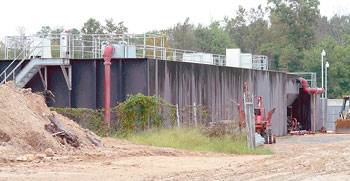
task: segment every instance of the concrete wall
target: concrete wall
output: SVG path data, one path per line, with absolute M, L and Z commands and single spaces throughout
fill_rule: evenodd
M 328 99 L 327 102 L 327 117 L 326 126 L 327 130 L 330 130 L 335 131 L 335 120 L 339 119 L 339 112 L 341 111 L 343 103 L 343 99 Z
M 267 114 L 270 109 L 277 108 L 272 118 L 272 128 L 274 133 L 279 136 L 287 134 L 286 116 L 287 104 L 287 94 L 299 94 L 299 85 L 295 82 L 295 77 L 282 72 L 262 71 L 246 69 L 208 65 L 158 60 L 149 60 L 149 95 L 157 94 L 164 98 L 173 104 L 179 104 L 180 107 L 191 105 L 195 102 L 198 104 L 216 106 L 227 104 L 232 104 L 232 99 L 239 103 L 243 95 L 243 84 L 247 81 L 249 91 L 258 96 L 263 96 L 263 103 Z

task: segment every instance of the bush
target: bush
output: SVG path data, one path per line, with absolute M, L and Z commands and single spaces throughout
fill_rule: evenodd
M 176 119 L 176 107 L 167 102 L 163 99 L 157 96 L 146 96 L 140 93 L 136 95 L 128 95 L 126 100 L 120 103 L 115 107 L 111 109 L 111 125 L 109 129 L 105 121 L 104 113 L 105 109 L 72 108 L 50 108 L 53 110 L 79 123 L 82 127 L 87 128 L 94 132 L 100 136 L 104 136 L 113 134 L 120 135 L 125 135 L 136 132 L 143 131 L 147 128 L 160 128 L 165 120 L 169 119 L 172 127 L 175 123 Z

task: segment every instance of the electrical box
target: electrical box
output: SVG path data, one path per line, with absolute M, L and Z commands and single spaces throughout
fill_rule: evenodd
M 136 58 L 136 46 L 132 45 L 122 44 L 111 44 L 114 46 L 115 50 L 112 56 L 112 58 Z M 106 46 L 106 44 L 102 44 L 101 50 L 101 54 L 103 54 Z
M 69 55 L 69 38 L 68 33 L 67 31 L 60 33 L 60 58 L 70 58 Z
M 51 40 L 48 38 L 34 37 L 30 37 L 30 40 L 32 43 L 30 47 L 30 51 L 31 51 L 30 57 L 37 57 L 48 58 L 52 58 L 51 53 Z

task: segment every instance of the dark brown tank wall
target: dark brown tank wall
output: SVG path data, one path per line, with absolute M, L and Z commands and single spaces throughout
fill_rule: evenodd
M 69 91 L 62 72 L 60 66 L 52 66 L 48 67 L 48 89 L 55 95 L 55 99 L 47 98 L 48 105 L 54 107 L 72 107 L 89 108 L 93 109 L 100 108 L 104 108 L 104 63 L 103 59 L 71 59 L 70 62 L 72 66 L 72 90 Z M 128 94 L 133 94 L 142 93 L 146 95 L 148 94 L 148 86 L 147 82 L 148 68 L 147 59 L 112 59 L 111 72 L 111 105 L 112 107 L 116 106 L 118 102 L 124 101 Z M 32 88 L 34 92 L 43 91 L 44 88 L 40 79 L 39 74 L 36 74 L 33 78 L 26 86 Z
M 267 114 L 270 109 L 277 108 L 272 120 L 272 128 L 274 133 L 279 136 L 287 134 L 286 116 L 287 104 L 287 94 L 298 94 L 298 84 L 296 84 L 295 77 L 282 72 L 262 71 L 238 68 L 227 67 L 199 64 L 158 60 L 149 60 L 149 95 L 157 94 L 164 98 L 173 104 L 179 104 L 180 108 L 184 106 L 193 105 L 194 101 L 197 104 L 213 106 L 215 107 L 227 104 L 232 104 L 232 100 L 239 103 L 243 95 L 243 84 L 247 81 L 249 91 L 258 96 L 263 96 L 263 103 Z M 219 111 L 215 114 L 221 114 Z
M 263 96 L 264 106 L 267 114 L 269 110 L 275 107 L 276 111 L 272 119 L 272 127 L 275 134 L 279 136 L 286 135 L 287 131 L 286 125 L 287 97 L 288 94 L 299 94 L 299 87 L 295 80 L 295 76 L 281 72 L 263 71 L 199 64 L 138 58 L 140 59 L 112 59 L 111 72 L 111 103 L 114 107 L 118 102 L 124 101 L 127 95 L 141 93 L 148 95 L 158 94 L 173 104 L 179 104 L 180 108 L 184 106 L 193 105 L 193 103 L 209 106 L 218 106 L 228 104 L 232 104 L 232 100 L 239 103 L 243 94 L 243 83 L 247 82 L 250 91 L 259 96 Z M 103 59 L 71 59 L 72 71 L 72 91 L 68 90 L 64 77 L 59 66 L 48 67 L 48 88 L 55 96 L 55 101 L 48 99 L 49 106 L 58 107 L 82 107 L 95 109 L 104 107 L 104 68 Z M 35 75 L 31 81 L 25 86 L 32 88 L 34 92 L 44 90 L 39 75 Z M 0 70 L 3 70 L 11 61 L 0 61 Z M 218 108 L 217 114 L 222 115 Z

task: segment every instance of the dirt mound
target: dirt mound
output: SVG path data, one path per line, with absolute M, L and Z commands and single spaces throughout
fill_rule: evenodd
M 12 159 L 17 156 L 28 153 L 43 153 L 47 148 L 51 148 L 56 154 L 63 154 L 72 151 L 86 149 L 94 147 L 84 134 L 86 130 L 80 127 L 77 123 L 50 110 L 47 106 L 43 97 L 38 94 L 32 93 L 31 89 L 23 89 L 15 88 L 12 82 L 10 82 L 4 85 L 0 85 L 0 159 Z M 51 124 L 47 116 L 53 114 L 60 121 L 65 128 L 78 137 L 78 141 L 82 144 L 76 149 L 68 144 L 63 144 L 58 141 L 53 134 L 45 130 L 45 125 Z

